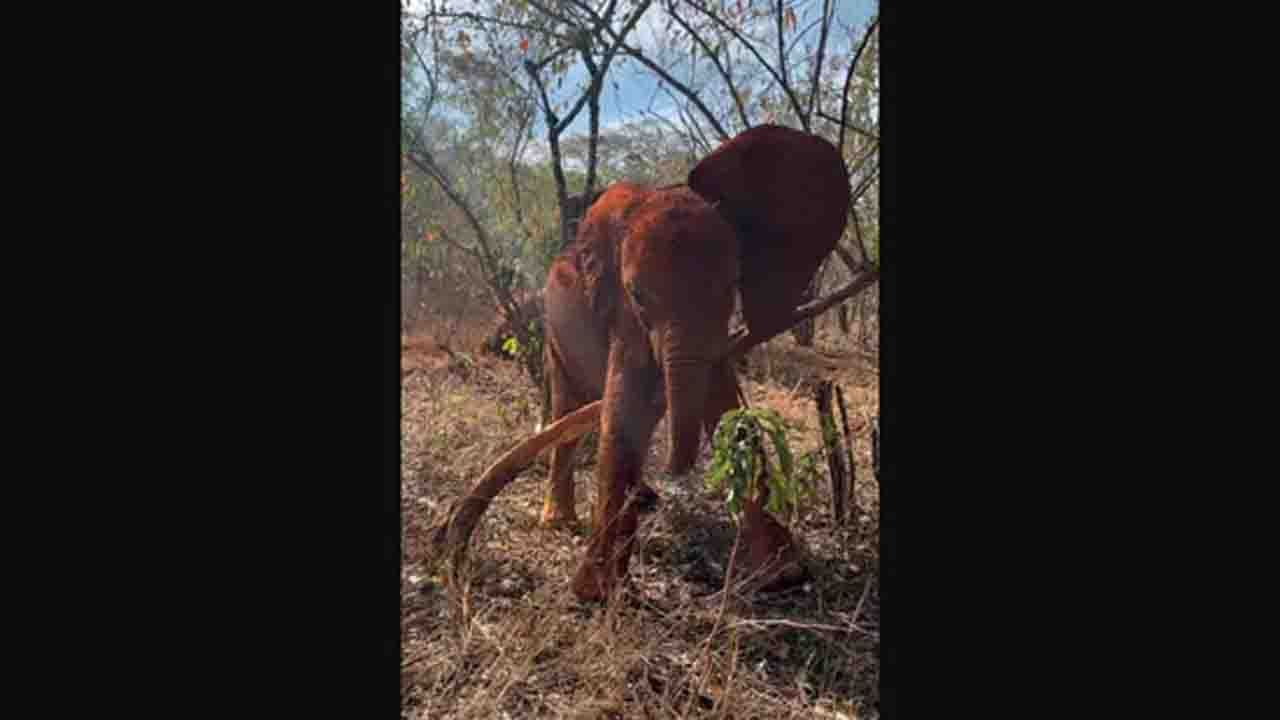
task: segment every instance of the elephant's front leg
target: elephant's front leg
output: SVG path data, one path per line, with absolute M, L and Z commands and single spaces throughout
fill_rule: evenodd
M 747 586 L 765 590 L 779 590 L 805 582 L 810 576 L 801 547 L 790 531 L 764 509 L 769 497 L 769 488 L 762 481 L 757 497 L 747 499 L 744 505 L 741 521 L 742 542 L 732 570 L 734 584 L 745 582 Z
M 604 599 L 615 582 L 626 575 L 641 504 L 640 499 L 628 496 L 642 492 L 641 478 L 653 432 L 663 408 L 654 401 L 659 375 L 659 370 L 642 339 L 637 342 L 624 342 L 616 338 L 610 347 L 609 366 L 604 395 L 598 454 L 596 502 L 591 536 L 585 557 L 574 578 L 572 588 L 580 600 L 589 601 Z

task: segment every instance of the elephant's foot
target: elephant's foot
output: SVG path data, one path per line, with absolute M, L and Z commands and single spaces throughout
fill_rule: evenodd
M 794 537 L 783 525 L 766 512 L 750 510 L 744 514 L 742 531 L 743 541 L 739 548 L 733 574 L 735 582 L 747 582 L 749 587 L 764 591 L 776 591 L 793 587 L 810 579 L 810 574 L 801 549 Z
M 616 519 L 616 524 L 606 523 L 611 528 L 602 535 L 595 535 L 591 540 L 586 553 L 573 578 L 571 586 L 574 593 L 582 602 L 600 602 L 605 600 L 618 582 L 624 581 L 628 574 L 629 561 L 637 523 L 637 512 L 629 509 Z
M 577 598 L 584 603 L 602 602 L 606 599 L 613 584 L 614 579 L 610 577 L 605 564 L 597 562 L 591 558 L 587 558 L 580 565 L 571 582 L 571 588 Z
M 553 482 L 548 485 L 545 493 L 543 506 L 540 517 L 540 525 L 547 529 L 575 529 L 580 525 L 575 510 L 575 502 L 572 481 L 570 477 L 567 482 L 557 484 Z

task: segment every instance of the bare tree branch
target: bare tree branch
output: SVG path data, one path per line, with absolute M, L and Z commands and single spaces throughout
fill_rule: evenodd
M 644 64 L 670 86 L 683 94 L 701 113 L 722 140 L 728 140 L 730 136 L 720 124 L 714 115 L 699 98 L 697 94 L 687 86 L 676 79 L 637 49 L 621 43 L 621 50 L 629 56 Z
M 568 192 L 559 140 L 560 135 L 567 130 L 583 107 L 589 106 L 588 162 L 585 192 L 589 196 L 593 191 L 596 176 L 599 122 L 599 100 L 605 76 L 624 41 L 650 6 L 653 0 L 644 0 L 635 7 L 620 30 L 613 31 L 612 23 L 618 0 L 609 0 L 603 15 L 588 6 L 571 0 L 572 4 L 580 8 L 595 27 L 591 30 L 586 29 L 582 20 L 556 14 L 537 0 L 531 0 L 530 4 L 541 11 L 576 27 L 572 42 L 588 71 L 590 80 L 587 87 L 564 118 L 557 117 L 552 108 L 546 88 L 539 75 L 540 67 L 532 62 L 525 62 L 524 68 L 539 92 L 547 120 L 548 136 L 559 205 L 562 209 L 560 247 L 566 246 L 570 240 L 569 225 L 563 211 L 568 205 Z M 592 54 L 591 37 L 603 41 L 602 34 L 611 35 L 612 43 L 605 42 L 606 49 L 598 66 Z
M 580 18 L 560 13 L 554 10 L 548 5 L 537 0 L 528 0 L 529 4 L 543 14 L 571 27 L 576 27 L 582 24 Z
M 878 152 L 879 146 L 879 141 L 871 143 L 861 157 L 848 170 L 850 178 L 854 177 L 871 158 Z
M 477 14 L 473 12 L 465 12 L 459 13 L 434 10 L 429 10 L 423 17 L 466 20 L 481 25 L 487 24 L 519 29 L 559 41 L 565 44 L 572 44 L 572 37 L 568 35 L 562 35 L 550 30 L 532 25 L 483 16 Z
M 589 52 L 583 51 L 583 59 L 591 74 L 590 99 L 590 126 L 588 138 L 588 166 L 584 192 L 584 196 L 588 198 L 592 196 L 596 179 L 599 132 L 599 102 L 605 76 L 618 51 L 621 40 L 629 34 L 649 7 L 652 0 L 647 0 L 635 8 L 631 16 L 620 32 L 618 41 L 608 47 L 599 68 L 595 67 Z M 603 27 L 611 27 L 618 0 L 609 0 L 603 19 Z
M 845 123 L 844 126 L 853 131 L 859 134 L 874 140 L 879 141 L 879 136 L 872 132 L 859 127 L 851 123 Z M 818 109 L 815 115 L 836 125 L 841 125 L 840 119 L 832 116 Z
M 573 51 L 574 48 L 567 46 L 562 46 L 541 60 L 532 62 L 535 70 L 540 72 L 545 66 L 549 64 L 562 55 Z
M 834 10 L 834 5 L 831 0 L 823 0 L 822 24 L 818 51 L 812 74 L 812 82 L 808 108 L 808 112 L 812 117 L 818 98 L 821 72 L 824 59 L 827 39 Z
M 568 202 L 567 183 L 563 170 L 563 164 L 561 150 L 559 142 L 560 131 L 556 115 L 553 110 L 545 87 L 532 63 L 526 63 L 524 67 L 540 94 L 546 119 L 548 140 L 552 161 L 552 169 L 556 187 L 558 204 L 561 209 L 567 207 Z M 568 224 L 562 216 L 561 223 L 561 240 L 559 246 L 562 250 L 568 243 Z
M 706 42 L 676 10 L 677 4 L 673 0 L 669 0 L 667 9 L 669 14 L 699 45 L 707 55 L 720 75 L 724 79 L 739 115 L 740 120 L 744 129 L 751 127 L 739 92 L 730 74 L 724 65 L 720 61 L 718 52 L 713 52 Z
M 706 136 L 701 126 L 696 120 L 687 104 L 680 103 L 675 97 L 670 88 L 663 87 L 664 92 L 670 97 L 679 117 L 685 126 L 685 133 L 699 150 L 704 153 L 709 153 L 714 146 Z
M 505 317 L 511 320 L 521 343 L 528 343 L 531 339 L 521 309 L 505 286 L 499 281 L 500 266 L 494 254 L 488 233 L 479 221 L 470 205 L 453 186 L 448 176 L 435 160 L 431 153 L 423 148 L 417 148 L 408 154 L 410 161 L 422 171 L 434 179 L 443 192 L 464 215 L 476 236 L 479 253 L 471 252 L 478 259 L 488 280 L 486 284 Z
M 680 137 L 684 137 L 688 140 L 687 145 L 691 146 L 699 144 L 696 138 L 691 137 L 689 131 L 681 128 L 668 118 L 650 110 L 646 109 L 642 113 L 667 126 Z
M 422 121 L 410 142 L 411 147 L 419 146 L 426 129 L 428 118 L 436 96 L 438 92 L 436 78 L 431 66 L 427 64 L 416 41 L 411 41 L 410 46 L 422 69 L 424 77 L 431 91 L 422 113 Z
M 712 10 L 702 5 L 699 1 L 687 0 L 689 4 L 728 32 L 746 47 L 768 73 L 774 78 L 788 98 L 796 114 L 808 130 L 807 118 L 798 99 L 784 77 L 767 62 L 749 39 Z
M 804 36 L 811 32 L 814 28 L 819 26 L 822 22 L 822 17 L 812 21 L 802 29 L 796 33 L 787 47 L 786 53 L 788 58 L 793 54 L 796 47 L 803 40 Z
M 514 198 L 514 207 L 517 223 L 524 232 L 526 239 L 532 239 L 533 233 L 529 227 L 524 216 L 518 173 L 517 164 L 527 146 L 526 132 L 533 118 L 532 113 L 520 113 L 520 123 L 516 131 L 508 164 Z
M 865 262 L 870 263 L 870 256 L 869 249 L 866 245 L 861 230 L 861 225 L 860 216 L 851 202 L 850 211 L 853 216 L 854 226 L 857 240 Z
M 862 181 L 851 197 L 851 205 L 856 202 L 878 177 L 879 165 L 877 164 L 870 174 Z
M 625 43 L 624 34 L 614 31 L 610 25 L 603 23 L 598 13 L 580 0 L 566 0 L 587 13 L 614 42 L 614 51 L 620 51 L 645 65 L 669 85 L 678 90 L 695 105 L 715 130 L 722 140 L 727 140 L 729 137 L 714 115 L 690 88 L 673 77 L 664 69 L 639 50 Z M 628 24 L 628 28 L 632 27 L 649 4 L 647 1 Z
M 868 43 L 871 36 L 878 26 L 879 19 L 878 14 L 869 25 L 867 30 L 864 34 L 863 38 L 849 65 L 843 89 L 841 102 L 840 125 L 839 141 L 837 146 L 842 155 L 844 146 L 844 132 L 847 120 L 847 107 L 849 91 L 851 80 L 859 60 Z
M 634 10 L 632 15 L 620 31 L 613 31 L 610 23 L 611 17 L 603 17 L 591 10 L 591 19 L 596 25 L 597 37 L 601 29 L 605 31 L 614 39 L 614 45 L 610 46 L 604 56 L 599 73 L 591 73 L 592 81 L 585 92 L 579 96 L 573 107 L 557 124 L 557 132 L 561 133 L 565 131 L 591 97 L 593 87 L 598 92 L 605 71 L 618 51 L 620 45 L 649 7 L 652 0 L 645 0 Z M 590 35 L 582 29 L 572 41 L 583 56 L 589 55 L 590 50 L 584 37 Z
M 595 182 L 598 146 L 599 122 L 599 97 L 604 73 L 596 65 L 590 53 L 590 48 L 584 45 L 580 50 L 580 55 L 588 71 L 590 80 L 587 92 L 588 106 L 587 171 L 585 182 L 584 193 L 586 197 L 590 197 Z M 610 8 L 609 13 L 611 13 L 615 0 L 610 0 Z
M 776 0 L 776 24 L 777 34 L 778 64 L 781 77 L 780 83 L 782 87 L 793 100 L 793 107 L 798 119 L 807 133 L 809 129 L 809 119 L 790 92 L 790 86 L 787 69 L 787 60 L 784 37 L 784 0 Z
M 752 348 L 786 332 L 799 323 L 818 315 L 835 305 L 857 294 L 878 281 L 879 273 L 875 271 L 867 271 L 842 288 L 823 298 L 817 299 L 795 310 L 783 328 L 767 334 L 753 335 L 747 328 L 740 328 L 731 335 L 728 349 L 722 354 L 722 358 L 736 358 Z
M 845 265 L 855 277 L 864 270 L 863 263 L 859 263 L 854 259 L 852 255 L 843 245 L 837 244 L 835 251 Z M 859 230 L 858 232 L 860 248 L 861 248 L 861 235 Z

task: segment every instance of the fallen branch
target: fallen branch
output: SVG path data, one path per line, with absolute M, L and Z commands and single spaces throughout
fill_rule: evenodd
M 465 556 L 467 544 L 476 524 L 494 497 L 522 471 L 534 462 L 540 453 L 550 447 L 576 439 L 596 428 L 602 404 L 597 400 L 561 418 L 536 435 L 522 442 L 489 467 L 470 493 L 452 506 L 448 511 L 443 522 L 430 531 L 431 544 L 438 555 L 449 554 L 455 571 Z

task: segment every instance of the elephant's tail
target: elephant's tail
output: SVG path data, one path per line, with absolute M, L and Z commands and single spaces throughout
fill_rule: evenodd
M 509 451 L 490 466 L 469 494 L 451 507 L 442 523 L 436 526 L 430 533 L 433 561 L 449 556 L 452 561 L 452 571 L 456 572 L 463 562 L 472 532 L 492 500 L 546 449 L 578 438 L 595 428 L 599 420 L 602 402 L 597 400 L 561 418 L 534 436 L 525 440 Z

